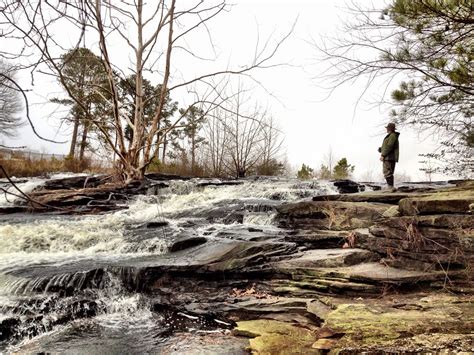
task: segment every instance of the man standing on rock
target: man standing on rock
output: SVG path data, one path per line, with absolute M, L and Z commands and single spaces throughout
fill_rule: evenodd
M 399 143 L 398 138 L 400 133 L 395 131 L 395 123 L 390 123 L 386 126 L 387 134 L 383 141 L 382 147 L 377 150 L 381 153 L 380 159 L 383 163 L 383 173 L 387 183 L 389 189 L 395 192 L 394 183 L 394 173 L 396 162 L 398 162 L 399 156 Z

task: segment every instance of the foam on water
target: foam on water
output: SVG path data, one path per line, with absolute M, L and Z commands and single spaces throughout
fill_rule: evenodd
M 51 175 L 49 179 L 36 177 L 27 179 L 29 181 L 17 183 L 16 186 L 24 193 L 28 193 L 32 191 L 36 188 L 44 184 L 48 180 L 61 179 L 71 177 L 80 176 L 84 176 L 87 174 L 79 173 L 69 173 L 59 173 Z M 13 205 L 23 198 L 14 195 L 21 195 L 19 191 L 13 186 L 9 183 L 7 179 L 0 179 L 0 186 L 8 192 L 0 192 L 0 207 L 8 207 Z
M 266 225 L 271 225 L 273 221 L 276 214 L 275 212 L 262 212 L 258 213 L 249 213 L 245 215 L 243 220 L 243 224 L 252 225 L 262 226 L 263 225 L 268 226 Z
M 171 184 L 168 193 L 163 196 L 159 203 L 151 203 L 145 199 L 139 200 L 130 206 L 129 210 L 121 213 L 127 215 L 132 219 L 138 217 L 151 219 L 157 217 L 157 213 L 161 213 L 164 215 L 191 210 L 203 209 L 225 200 L 256 200 L 254 199 L 293 201 L 300 199 L 322 194 L 337 194 L 336 188 L 330 182 L 311 180 L 306 182 L 302 182 L 297 180 L 265 180 L 261 181 L 246 181 L 242 184 L 238 185 L 224 186 L 209 186 L 205 188 L 200 188 L 191 182 L 187 181 L 183 182 L 179 181 Z
M 21 195 L 17 189 L 13 186 L 7 182 L 1 182 L 0 186 L 7 191 L 5 192 L 0 192 L 0 207 L 6 207 L 14 205 L 15 201 L 21 200 L 22 198 L 14 195 Z M 25 182 L 16 184 L 17 187 L 24 193 L 28 193 L 32 191 L 37 187 L 42 185 L 46 180 L 44 179 L 34 178 Z

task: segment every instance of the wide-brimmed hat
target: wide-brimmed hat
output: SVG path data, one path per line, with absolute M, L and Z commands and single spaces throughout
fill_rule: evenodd
M 395 130 L 395 123 L 391 122 L 390 124 L 389 122 L 385 128 L 393 130 Z

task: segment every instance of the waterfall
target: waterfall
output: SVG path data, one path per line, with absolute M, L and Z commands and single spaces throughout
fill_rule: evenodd
M 228 183 L 217 180 L 192 179 L 187 181 L 168 181 L 167 187 L 158 189 L 158 194 L 136 196 L 130 200 L 127 209 L 105 214 L 84 216 L 18 215 L 13 218 L 0 220 L 0 326 L 10 330 L 7 344 L 2 345 L 0 337 L 0 352 L 7 346 L 9 351 L 43 351 L 36 344 L 59 337 L 52 349 L 61 351 L 74 342 L 94 352 L 102 353 L 100 345 L 96 348 L 88 342 L 88 337 L 94 341 L 104 331 L 113 338 L 125 329 L 144 341 L 140 344 L 121 344 L 125 346 L 138 346 L 130 350 L 144 352 L 157 346 L 160 332 L 170 327 L 170 319 L 181 319 L 179 323 L 191 329 L 200 329 L 207 322 L 194 315 L 168 310 L 164 313 L 151 312 L 152 301 L 142 294 L 126 290 L 135 282 L 132 268 L 121 267 L 133 260 L 143 264 L 164 256 L 173 242 L 182 237 L 204 237 L 208 240 L 228 239 L 235 240 L 253 240 L 257 238 L 271 238 L 279 233 L 272 220 L 276 214 L 275 207 L 288 201 L 307 199 L 320 194 L 337 193 L 332 183 L 321 181 L 299 181 L 295 179 L 250 179 Z M 26 192 L 43 184 L 46 179 L 31 179 L 18 185 Z M 83 327 L 92 333 L 80 339 L 73 334 Z M 15 201 L 2 195 L 0 205 L 12 205 Z M 265 231 L 266 235 L 259 237 L 254 231 Z M 216 320 L 209 329 L 220 326 Z M 146 333 L 150 337 L 142 338 Z

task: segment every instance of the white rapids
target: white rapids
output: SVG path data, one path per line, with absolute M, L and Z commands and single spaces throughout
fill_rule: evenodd
M 256 182 L 246 181 L 241 185 L 197 187 L 194 181 L 172 181 L 170 187 L 163 190 L 161 196 L 139 196 L 130 204 L 128 209 L 112 213 L 92 216 L 68 218 L 42 218 L 25 223 L 0 223 L 0 266 L 5 256 L 11 261 L 25 253 L 27 258 L 59 257 L 103 254 L 146 253 L 150 248 L 150 244 L 156 244 L 153 253 L 166 251 L 166 245 L 159 234 L 154 238 L 144 240 L 141 247 L 134 242 L 133 248 L 125 236 L 126 225 L 141 225 L 150 222 L 167 220 L 171 229 L 178 233 L 181 229 L 175 225 L 177 221 L 172 219 L 172 215 L 178 212 L 182 215 L 192 211 L 198 211 L 226 201 L 274 200 L 291 201 L 320 194 L 337 193 L 330 183 L 314 181 L 300 182 L 296 180 L 272 181 L 265 180 Z M 244 224 L 256 224 L 267 225 L 271 223 L 274 213 L 268 212 L 249 212 L 244 219 Z
M 73 262 L 94 262 L 107 263 L 134 257 L 163 254 L 167 252 L 169 244 L 181 235 L 205 236 L 211 238 L 226 230 L 233 224 L 244 226 L 266 226 L 271 228 L 276 213 L 272 208 L 277 204 L 307 198 L 319 194 L 337 193 L 331 183 L 313 180 L 301 182 L 295 179 L 289 180 L 267 179 L 258 181 L 247 180 L 237 185 L 210 186 L 203 187 L 198 185 L 200 180 L 169 182 L 169 187 L 161 190 L 158 196 L 137 196 L 129 205 L 128 209 L 100 215 L 73 217 L 69 216 L 48 216 L 34 215 L 24 219 L 20 217 L 0 221 L 0 276 L 10 270 L 21 270 L 27 267 L 40 267 L 46 265 L 57 267 Z M 233 207 L 244 209 L 244 215 L 241 221 L 206 220 L 207 211 L 215 211 L 223 208 L 232 211 Z M 13 287 L 11 278 L 0 277 L 0 291 L 7 291 L 6 286 Z M 163 228 L 147 229 L 146 225 L 151 222 L 166 222 Z M 186 226 L 187 222 L 198 222 L 195 227 Z

